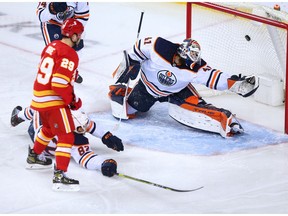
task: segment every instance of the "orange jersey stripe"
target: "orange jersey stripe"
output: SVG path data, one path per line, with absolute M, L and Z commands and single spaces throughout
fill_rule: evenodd
M 215 81 L 216 81 L 218 76 L 220 72 L 220 70 L 216 70 L 218 71 L 214 72 L 212 79 L 209 86 L 212 90 L 214 86 L 215 85 Z
M 88 158 L 89 159 L 93 154 L 94 156 L 94 152 L 89 152 L 91 153 L 88 153 L 85 157 L 81 159 L 81 164 L 84 168 L 85 166 L 85 164 Z

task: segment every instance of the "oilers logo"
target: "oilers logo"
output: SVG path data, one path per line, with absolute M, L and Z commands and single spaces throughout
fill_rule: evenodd
M 158 72 L 157 76 L 158 80 L 162 85 L 171 86 L 175 85 L 177 81 L 176 76 L 171 72 L 167 70 L 162 70 Z
M 57 40 L 59 39 L 59 34 L 55 33 L 57 34 L 54 34 L 54 39 Z

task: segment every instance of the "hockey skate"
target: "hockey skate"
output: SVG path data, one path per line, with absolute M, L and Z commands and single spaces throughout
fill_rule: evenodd
M 48 169 L 52 168 L 52 159 L 44 156 L 44 154 L 41 154 L 37 155 L 34 151 L 34 150 L 30 148 L 30 145 L 28 149 L 28 153 L 26 169 Z
M 79 185 L 79 181 L 70 178 L 65 175 L 64 171 L 60 170 L 57 170 L 54 165 L 54 172 L 53 183 L 52 190 L 57 191 L 79 191 L 80 189 Z
M 234 114 L 232 114 L 232 123 L 228 126 L 230 127 L 230 131 L 227 135 L 227 136 L 231 136 L 229 137 L 236 135 L 242 134 L 244 133 L 244 129 L 236 117 L 236 115 Z
M 16 106 L 13 110 L 11 116 L 11 125 L 14 127 L 18 125 L 19 124 L 24 121 L 22 118 L 18 117 L 18 114 L 21 110 L 22 112 L 22 107 L 20 106 Z
M 236 122 L 234 122 L 230 124 L 230 129 L 231 127 L 230 132 L 230 136 L 232 136 L 236 134 L 242 134 L 244 131 L 243 127 L 238 123 Z

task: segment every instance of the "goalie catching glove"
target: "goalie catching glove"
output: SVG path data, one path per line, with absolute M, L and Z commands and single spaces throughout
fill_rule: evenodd
M 124 147 L 121 139 L 120 139 L 116 136 L 115 136 L 110 132 L 109 131 L 105 133 L 102 138 L 102 141 L 107 147 L 119 152 L 119 151 L 123 151 L 124 149 Z
M 236 93 L 244 97 L 248 97 L 252 95 L 258 88 L 259 87 L 258 82 L 255 76 L 245 76 L 241 77 L 241 73 L 239 76 L 235 75 L 233 75 L 227 80 L 228 84 L 228 89 L 232 92 Z

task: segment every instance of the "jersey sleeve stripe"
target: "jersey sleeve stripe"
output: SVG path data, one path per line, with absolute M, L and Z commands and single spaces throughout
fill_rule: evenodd
M 32 120 L 33 116 L 33 111 L 30 107 L 26 107 L 24 110 L 24 115 L 27 120 Z
M 47 25 L 46 22 L 42 22 L 41 24 L 42 26 L 41 31 L 42 29 L 42 34 L 45 41 L 45 43 L 46 45 L 50 43 L 51 41 L 48 31 Z
M 87 168 L 86 165 L 87 167 L 87 163 L 91 157 L 92 155 L 93 157 L 94 153 L 93 151 L 88 151 L 90 152 L 86 152 L 80 159 L 79 162 L 83 167 Z
M 212 89 L 214 89 L 215 86 L 214 85 L 217 78 L 220 72 L 219 70 L 215 70 L 212 76 L 212 78 L 210 82 L 209 87 Z
M 69 77 L 59 73 L 55 73 L 53 76 L 52 81 L 55 77 L 56 80 L 58 78 L 67 81 L 65 82 L 70 82 L 71 81 Z M 63 82 L 64 84 L 64 81 Z
M 141 50 L 141 40 L 140 40 L 136 42 L 133 49 L 135 54 L 137 55 L 137 57 L 143 61 L 143 60 L 148 59 L 145 55 Z
M 222 72 L 221 71 L 218 75 L 214 85 L 214 89 L 217 89 L 218 83 L 222 74 L 224 73 Z
M 85 168 L 89 169 L 88 168 L 88 164 L 91 159 L 97 156 L 97 155 L 93 153 L 93 155 L 92 155 L 88 158 L 87 159 L 85 163 Z
M 88 133 L 93 134 L 96 129 L 96 123 L 93 121 L 89 121 L 87 128 L 87 132 L 90 132 Z

